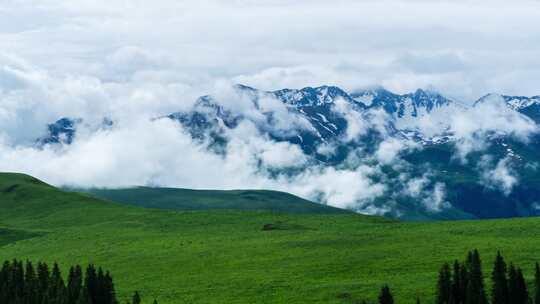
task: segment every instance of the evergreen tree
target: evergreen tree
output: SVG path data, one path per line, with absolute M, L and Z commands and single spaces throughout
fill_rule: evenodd
M 451 285 L 451 292 L 450 301 L 448 301 L 452 304 L 457 304 L 461 303 L 462 297 L 461 292 L 462 288 L 461 275 L 461 268 L 460 263 L 456 260 L 453 264 L 452 280 Z
M 535 291 L 534 299 L 534 303 L 536 304 L 540 304 L 540 267 L 538 263 L 536 263 L 535 271 L 535 275 L 534 284 L 535 288 L 534 293 Z
M 508 304 L 508 288 L 507 271 L 506 264 L 503 257 L 501 255 L 498 251 L 495 261 L 491 277 L 492 281 L 492 297 L 491 304 Z
M 523 293 L 520 281 L 518 272 L 514 265 L 511 263 L 509 268 L 508 277 L 508 289 L 509 303 L 514 304 L 523 304 L 523 300 L 522 297 Z
M 106 272 L 104 279 L 105 303 L 108 304 L 117 304 L 116 294 L 114 285 L 113 280 L 109 272 Z
M 10 265 L 8 261 L 5 261 L 0 271 L 0 303 L 7 303 L 9 294 L 8 295 L 9 287 L 9 279 Z
M 467 286 L 466 303 L 469 304 L 487 304 L 487 299 L 485 291 L 484 282 L 482 271 L 481 260 L 478 251 L 475 249 L 473 252 L 469 253 L 467 264 L 469 268 L 468 270 L 469 274 L 469 278 Z
M 460 270 L 459 281 L 460 287 L 459 294 L 459 298 L 457 302 L 454 302 L 461 304 L 466 303 L 467 297 L 467 290 L 469 283 L 469 276 L 470 278 L 469 272 L 466 265 L 464 264 L 460 266 Z
M 24 297 L 25 288 L 24 283 L 24 270 L 22 261 L 13 260 L 12 265 L 12 280 L 13 288 L 12 286 L 13 291 L 12 295 L 15 300 L 19 304 Z
M 96 275 L 95 268 L 90 264 L 88 268 L 88 278 L 84 279 L 86 285 L 82 284 L 83 279 L 81 266 L 71 267 L 68 280 L 69 291 L 62 278 L 61 270 L 55 262 L 50 273 L 47 264 L 38 262 L 36 270 L 33 265 L 29 260 L 25 265 L 22 261 L 14 260 L 11 262 L 5 261 L 0 269 L 0 304 L 117 304 L 113 281 L 109 272 L 104 272 L 101 268 Z M 87 285 L 93 291 L 97 301 L 91 300 Z M 137 292 L 136 298 L 140 304 L 140 297 Z
M 470 304 L 475 304 L 478 302 L 475 302 L 476 294 L 476 290 L 472 281 L 468 281 L 467 284 L 465 299 L 465 302 L 463 303 Z
M 394 302 L 393 297 L 388 286 L 389 285 L 386 285 L 382 287 L 378 298 L 379 302 L 379 304 L 393 304 Z
M 38 281 L 38 303 L 42 303 L 46 300 L 48 292 L 49 281 L 49 277 L 50 277 L 48 265 L 44 263 L 39 262 L 37 265 Z
M 517 302 L 515 303 L 522 304 L 528 304 L 530 299 L 529 300 L 529 296 L 526 283 L 521 269 L 517 267 L 517 279 L 518 295 Z
M 75 267 L 71 267 L 69 272 L 67 290 L 68 304 L 77 304 L 78 300 L 79 300 L 79 296 L 83 287 L 82 282 L 83 284 L 82 270 L 80 266 L 76 265 Z
M 108 302 L 106 302 L 106 293 L 104 284 L 105 280 L 104 272 L 103 271 L 101 267 L 99 267 L 97 272 L 96 287 L 95 303 L 99 303 L 108 304 Z
M 440 270 L 437 285 L 437 304 L 449 304 L 451 296 L 452 287 L 450 266 L 446 262 Z
M 37 302 L 38 298 L 38 282 L 36 273 L 34 268 L 31 262 L 27 260 L 26 264 L 25 275 L 25 293 L 23 302 L 26 304 L 32 304 Z
M 132 298 L 132 304 L 139 304 L 141 303 L 141 299 L 139 294 L 136 290 Z
M 64 304 L 66 297 L 66 289 L 65 284 L 62 277 L 61 272 L 57 263 L 54 263 L 53 268 L 51 274 L 48 295 L 51 302 L 60 304 Z
M 522 272 L 520 268 L 515 268 L 513 264 L 510 264 L 510 269 L 508 272 L 508 293 L 509 303 L 514 304 L 524 304 L 529 303 L 529 294 L 527 290 L 527 284 L 525 283 L 525 279 Z
M 97 293 L 98 289 L 97 276 L 96 270 L 93 264 L 89 264 L 86 270 L 84 289 L 88 298 L 88 301 L 93 304 L 98 304 L 97 299 Z
M 91 303 L 86 289 L 84 287 L 80 292 L 76 304 L 94 304 L 92 303 Z

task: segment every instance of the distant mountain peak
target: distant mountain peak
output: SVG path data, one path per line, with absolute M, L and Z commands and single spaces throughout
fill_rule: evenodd
M 243 84 L 236 84 L 232 87 L 238 90 L 254 91 L 258 91 L 254 88 Z
M 82 119 L 75 119 L 66 117 L 62 117 L 53 123 L 47 125 L 47 134 L 37 140 L 38 145 L 57 144 L 71 144 L 75 138 L 76 130 L 77 125 L 82 122 Z
M 288 105 L 297 106 L 319 106 L 334 103 L 337 98 L 341 98 L 354 103 L 354 99 L 346 92 L 337 86 L 325 86 L 313 87 L 305 87 L 301 89 L 285 89 L 269 92 Z
M 528 107 L 535 105 L 540 105 L 540 96 L 534 96 L 530 97 L 524 96 L 516 96 L 504 95 L 496 93 L 489 93 L 478 99 L 474 104 L 474 106 L 487 102 L 491 100 L 498 100 L 496 99 L 502 100 L 510 107 L 515 110 L 521 110 Z

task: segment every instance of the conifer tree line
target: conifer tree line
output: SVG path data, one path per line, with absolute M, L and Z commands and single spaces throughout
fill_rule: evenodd
M 473 250 L 468 253 L 464 262 L 455 261 L 451 265 L 447 263 L 443 264 L 439 272 L 438 280 L 436 286 L 436 296 L 435 303 L 440 304 L 540 304 L 540 265 L 536 262 L 535 269 L 534 282 L 530 291 L 521 269 L 512 263 L 507 264 L 500 252 L 497 253 L 490 276 L 491 282 L 491 287 L 488 294 L 484 282 L 484 275 L 482 267 L 482 262 L 478 250 Z M 394 300 L 389 287 L 386 285 L 380 289 L 377 304 L 394 304 Z M 420 304 L 420 298 L 417 298 L 415 303 Z M 363 301 L 362 304 L 366 304 L 369 302 Z
M 436 301 L 437 304 L 530 304 L 540 304 L 540 267 L 536 262 L 534 282 L 533 288 L 529 291 L 528 286 L 521 269 L 513 264 L 507 264 L 500 252 L 497 253 L 490 276 L 491 282 L 491 287 L 489 295 L 486 291 L 482 269 L 482 263 L 478 251 L 475 250 L 468 253 L 467 257 L 464 263 L 456 261 L 451 266 L 447 263 L 442 266 L 439 272 Z
M 71 267 L 66 282 L 62 277 L 58 264 L 54 263 L 51 269 L 46 263 L 39 262 L 35 266 L 29 261 L 25 262 L 14 260 L 4 262 L 0 270 L 0 304 L 118 304 L 117 300 L 113 280 L 109 272 L 90 264 L 84 270 L 78 265 Z M 141 299 L 137 291 L 134 297 L 133 304 L 139 304 Z

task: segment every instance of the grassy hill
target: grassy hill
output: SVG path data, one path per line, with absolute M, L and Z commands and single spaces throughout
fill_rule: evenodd
M 134 187 L 136 188 L 116 189 L 76 189 L 76 191 L 88 193 L 95 197 L 116 202 L 143 207 L 163 209 L 182 210 L 213 210 L 217 209 L 240 210 L 263 210 L 279 212 L 296 213 L 300 214 L 305 213 L 311 214 L 324 213 L 338 214 L 339 213 L 350 213 L 350 211 L 345 210 L 315 203 L 287 193 L 275 191 L 261 190 L 233 190 L 229 191 L 215 190 L 194 190 L 188 189 L 166 188 Z
M 160 303 L 352 303 L 364 297 L 374 299 L 382 283 L 389 283 L 399 303 L 413 303 L 417 295 L 427 300 L 432 296 L 438 268 L 444 262 L 463 257 L 466 251 L 476 246 L 483 256 L 484 264 L 490 266 L 496 250 L 501 250 L 506 257 L 522 266 L 531 280 L 533 262 L 540 259 L 539 218 L 421 223 L 401 223 L 380 218 L 351 214 L 290 214 L 260 211 L 217 210 L 207 211 L 174 211 L 143 208 L 106 202 L 83 194 L 64 192 L 25 175 L 15 174 L 0 174 L 0 260 L 16 258 L 59 262 L 63 269 L 72 264 L 94 262 L 112 271 L 122 301 L 136 289 L 141 291 L 147 302 L 156 297 Z M 265 231 L 261 227 L 272 223 L 275 230 Z

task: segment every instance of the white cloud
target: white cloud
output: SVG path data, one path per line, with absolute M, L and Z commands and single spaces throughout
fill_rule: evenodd
M 56 0 L 17 0 L 0 2 L 0 40 L 2 44 L 0 61 L 0 169 L 27 172 L 54 184 L 113 186 L 149 184 L 199 188 L 266 188 L 289 191 L 310 198 L 318 198 L 333 205 L 376 210 L 365 204 L 385 192 L 385 185 L 373 181 L 378 168 L 362 165 L 364 160 L 353 154 L 355 165 L 347 169 L 312 167 L 295 176 L 269 177 L 264 168 L 296 167 L 307 163 L 306 157 L 297 147 L 272 141 L 258 134 L 253 126 L 243 125 L 228 136 L 233 138 L 224 156 L 206 152 L 182 132 L 177 125 L 166 120 L 149 121 L 153 118 L 190 108 L 197 96 L 209 93 L 219 96 L 223 105 L 256 121 L 265 121 L 264 111 L 274 111 L 274 127 L 285 134 L 298 128 L 309 128 L 305 120 L 288 112 L 283 104 L 270 98 L 260 99 L 261 110 L 255 109 L 250 99 L 239 97 L 229 84 L 239 81 L 262 89 L 295 88 L 325 84 L 351 89 L 378 84 L 401 93 L 431 85 L 442 92 L 466 101 L 491 91 L 525 95 L 537 94 L 540 69 L 536 56 L 540 50 L 539 25 L 540 2 L 421 1 L 388 0 L 382 1 L 276 1 L 158 0 L 154 1 Z M 462 155 L 484 147 L 476 136 L 501 132 L 525 141 L 536 128 L 530 122 L 496 103 L 490 103 L 449 119 L 458 137 Z M 28 146 L 45 131 L 46 125 L 63 116 L 83 118 L 88 129 L 107 116 L 116 121 L 114 129 L 80 133 L 72 147 L 35 149 Z M 353 114 L 339 101 L 335 108 L 348 116 L 347 140 L 351 140 L 374 128 L 386 135 L 386 113 L 373 110 L 365 116 Z M 410 145 L 389 139 L 380 144 L 375 156 L 381 163 L 392 163 Z M 494 167 L 496 181 L 508 189 L 514 184 L 505 162 Z M 437 208 L 444 202 L 444 188 L 436 185 L 430 202 Z M 318 150 L 328 155 L 334 152 L 330 145 Z M 432 129 L 431 121 L 422 121 L 421 128 Z M 512 19 L 512 26 L 500 26 Z
M 4 1 L 1 5 L 0 37 L 4 52 L 19 55 L 56 73 L 84 74 L 101 79 L 132 79 L 150 75 L 193 85 L 219 78 L 232 78 L 264 89 L 324 84 L 334 84 L 350 89 L 371 84 L 381 84 L 399 92 L 409 91 L 431 85 L 450 95 L 465 97 L 475 97 L 490 91 L 503 91 L 508 93 L 526 95 L 538 94 L 536 80 L 540 74 L 540 64 L 535 64 L 539 46 L 538 34 L 540 2 L 526 0 L 513 3 L 502 1 L 406 1 L 402 0 L 364 1 L 343 0 L 330 3 L 326 1 L 198 1 L 175 1 L 169 0 L 120 2 L 76 0 L 68 3 L 60 0 Z M 500 26 L 512 20 L 512 27 Z
M 405 174 L 401 174 L 400 179 L 405 185 L 402 193 L 417 200 L 430 212 L 439 212 L 452 206 L 446 199 L 446 186 L 444 183 L 431 181 L 432 173 L 428 172 L 419 177 L 411 178 Z
M 428 210 L 434 212 L 439 212 L 442 210 L 451 206 L 449 202 L 446 201 L 446 186 L 442 183 L 435 183 L 433 190 L 428 197 L 424 198 L 422 202 L 427 209 Z
M 493 166 L 493 158 L 487 155 L 483 156 L 482 160 L 479 164 L 479 167 L 482 171 L 482 183 L 488 187 L 495 189 L 500 189 L 505 195 L 509 195 L 512 191 L 514 187 L 518 184 L 519 180 L 516 174 L 512 168 L 512 161 L 510 157 L 506 157 L 498 161 Z
M 492 95 L 480 103 L 466 111 L 459 111 L 450 116 L 450 129 L 455 135 L 458 141 L 458 155 L 461 160 L 465 161 L 467 155 L 471 152 L 484 150 L 486 147 L 486 138 L 496 136 L 509 136 L 526 143 L 532 135 L 538 132 L 538 126 L 529 118 L 509 108 L 501 97 L 496 95 Z
M 333 106 L 333 110 L 343 116 L 347 122 L 346 138 L 344 139 L 347 141 L 351 141 L 358 138 L 360 136 L 366 134 L 370 127 L 369 122 L 358 112 L 354 110 L 352 105 L 348 102 L 340 98 L 335 101 L 335 103 Z
M 396 159 L 398 155 L 404 148 L 404 144 L 401 140 L 390 138 L 380 143 L 379 147 L 375 154 L 377 158 L 381 163 L 386 164 L 392 163 Z
M 175 187 L 223 189 L 270 189 L 286 191 L 335 206 L 358 209 L 384 192 L 386 186 L 372 182 L 371 174 L 376 174 L 375 168 L 360 166 L 355 169 L 340 169 L 312 166 L 293 176 L 283 175 L 273 176 L 266 170 L 303 167 L 308 159 L 298 147 L 287 143 L 276 143 L 259 134 L 251 123 L 245 123 L 230 132 L 230 140 L 224 154 L 214 154 L 195 142 L 180 128 L 178 123 L 167 119 L 153 120 L 133 120 L 121 121 L 109 129 L 96 132 L 81 132 L 71 146 L 47 146 L 43 149 L 0 142 L 0 171 L 11 171 L 24 172 L 56 185 L 111 187 L 122 187 L 136 185 L 165 185 Z
M 407 176 L 401 176 L 401 178 L 404 182 L 406 181 L 406 185 L 404 189 L 405 194 L 416 198 L 420 196 L 424 191 L 426 186 L 429 184 L 429 180 L 427 174 L 426 174 L 421 177 L 417 178 L 412 178 L 407 181 Z
M 382 141 L 375 152 L 375 157 L 380 163 L 385 164 L 391 164 L 397 162 L 400 158 L 400 154 L 404 151 L 418 149 L 422 147 L 413 142 L 402 139 L 392 138 L 394 137 L 389 137 Z
M 386 189 L 385 185 L 373 182 L 371 176 L 377 173 L 375 168 L 362 165 L 353 170 L 345 169 L 341 170 L 330 167 L 324 168 L 317 168 L 308 170 L 299 176 L 289 181 L 289 188 L 291 192 L 300 194 L 305 197 L 309 197 L 336 207 L 361 210 L 367 204 L 383 194 Z

